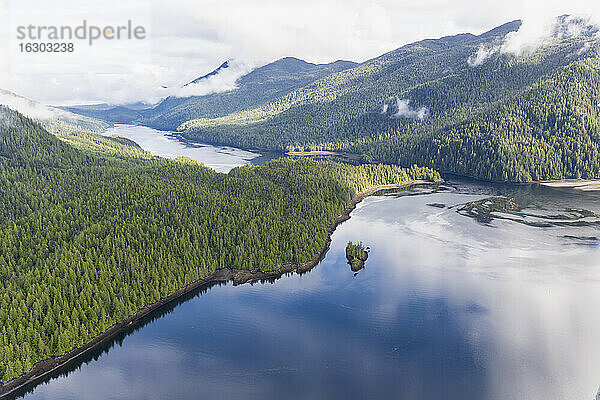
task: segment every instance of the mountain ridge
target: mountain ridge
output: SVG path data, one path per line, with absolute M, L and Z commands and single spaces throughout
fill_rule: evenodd
M 363 156 L 363 161 L 409 164 L 414 162 L 450 172 L 467 173 L 462 157 L 470 158 L 475 177 L 494 180 L 526 181 L 584 176 L 591 178 L 600 176 L 599 166 L 584 171 L 575 161 L 564 156 L 555 156 L 551 164 L 538 169 L 537 160 L 527 155 L 541 148 L 561 154 L 566 154 L 560 143 L 554 143 L 550 149 L 539 137 L 530 138 L 531 125 L 513 107 L 511 112 L 522 129 L 510 141 L 527 142 L 529 147 L 503 146 L 512 156 L 494 156 L 495 149 L 478 148 L 476 154 L 464 154 L 471 146 L 470 141 L 484 139 L 479 129 L 454 132 L 452 126 L 479 126 L 490 123 L 502 103 L 517 102 L 522 113 L 527 106 L 520 99 L 531 91 L 539 90 L 547 80 L 553 81 L 557 90 L 567 87 L 568 79 L 561 71 L 570 66 L 577 70 L 577 63 L 597 62 L 599 44 L 595 31 L 587 21 L 570 18 L 557 18 L 555 31 L 592 32 L 595 36 L 571 34 L 567 35 L 553 33 L 542 41 L 537 49 L 521 54 L 513 54 L 502 47 L 510 34 L 517 31 L 521 24 L 519 20 L 512 21 L 478 35 L 463 34 L 411 43 L 354 67 L 325 77 L 262 106 L 215 118 L 205 118 L 188 121 L 177 128 L 185 137 L 202 141 L 252 148 L 288 150 L 327 150 L 353 152 Z M 574 113 L 581 108 L 595 110 L 586 103 L 595 101 L 594 78 L 572 73 L 571 78 L 582 82 L 571 87 L 593 95 L 578 97 L 583 102 L 579 108 L 561 104 L 563 111 L 535 96 L 536 106 L 543 113 Z M 560 126 L 545 126 L 547 136 L 572 137 L 576 124 Z M 438 156 L 441 151 L 454 151 L 453 163 Z M 594 146 L 577 157 L 593 160 Z M 450 131 L 457 144 L 450 146 L 444 143 Z M 596 131 L 585 131 L 590 137 L 580 139 L 595 142 Z M 497 161 L 493 168 L 482 168 L 492 157 Z M 529 160 L 526 164 L 518 162 L 519 155 Z M 495 140 L 506 135 L 497 131 Z M 573 94 L 564 92 L 562 98 Z M 470 61 L 477 55 L 477 62 Z

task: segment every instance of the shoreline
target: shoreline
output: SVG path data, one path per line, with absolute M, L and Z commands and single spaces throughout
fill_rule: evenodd
M 562 179 L 558 180 L 545 180 L 534 182 L 542 186 L 556 188 L 570 189 L 584 192 L 595 191 L 600 191 L 600 179 Z
M 331 151 L 320 150 L 316 151 L 289 151 L 284 154 L 290 156 L 302 157 L 325 156 L 333 156 L 342 157 L 351 160 L 355 161 L 359 161 L 361 157 L 360 155 L 352 153 Z
M 145 127 L 176 137 L 180 140 L 192 144 L 208 145 L 216 147 L 227 147 L 234 148 L 253 153 L 259 156 L 252 160 L 248 163 L 253 164 L 253 160 L 255 160 L 272 155 L 287 156 L 307 157 L 323 155 L 324 156 L 337 156 L 356 161 L 361 160 L 361 154 L 355 153 L 341 152 L 325 150 L 309 151 L 293 151 L 241 146 L 215 141 L 203 141 L 185 134 L 185 131 L 172 130 L 168 130 L 138 123 L 118 123 L 114 122 L 111 127 L 115 127 L 116 125 Z M 525 185 L 538 184 L 542 186 L 560 188 L 565 188 L 583 191 L 600 191 L 600 178 L 570 178 L 552 179 L 534 180 L 522 182 L 487 179 L 467 174 L 453 172 L 436 169 L 435 167 L 429 167 L 437 170 L 441 175 L 445 175 L 450 177 L 463 178 L 486 183 L 510 185 Z
M 350 214 L 361 201 L 379 191 L 389 189 L 400 189 L 422 184 L 438 184 L 444 181 L 436 181 L 412 180 L 396 184 L 378 185 L 371 186 L 362 192 L 356 194 L 339 216 L 326 228 L 327 238 L 322 248 L 310 261 L 303 263 L 290 262 L 281 264 L 278 268 L 272 271 L 252 270 L 235 270 L 228 268 L 217 270 L 204 278 L 191 283 L 177 290 L 170 295 L 154 303 L 143 307 L 122 321 L 117 323 L 84 344 L 62 355 L 43 360 L 35 364 L 30 371 L 10 381 L 0 385 L 0 398 L 4 398 L 30 385 L 35 385 L 68 364 L 75 363 L 94 350 L 107 343 L 126 329 L 132 327 L 151 313 L 173 302 L 196 289 L 216 283 L 224 283 L 232 281 L 234 286 L 269 279 L 276 279 L 286 274 L 307 272 L 314 267 L 322 260 L 329 249 L 331 237 L 337 226 L 350 218 Z

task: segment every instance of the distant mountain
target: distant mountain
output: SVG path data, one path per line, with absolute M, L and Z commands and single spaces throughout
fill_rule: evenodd
M 135 109 L 125 105 L 111 106 L 100 104 L 102 105 L 80 106 L 74 106 L 64 107 L 62 108 L 68 111 L 93 118 L 101 119 L 110 123 L 133 123 L 139 120 L 142 116 L 141 109 Z
M 174 130 L 188 120 L 198 118 L 211 118 L 225 115 L 245 109 L 260 106 L 279 97 L 332 73 L 339 72 L 357 65 L 353 62 L 339 60 L 329 64 L 315 64 L 291 57 L 286 57 L 256 69 L 238 79 L 236 89 L 227 92 L 210 94 L 203 96 L 181 97 L 168 97 L 153 107 L 135 107 L 131 105 L 113 106 L 97 105 L 64 107 L 69 111 L 115 123 L 135 123 L 147 125 L 159 129 Z M 203 80 L 210 78 L 231 67 L 230 59 L 209 73 L 201 76 L 182 86 L 184 87 L 194 84 L 201 84 Z
M 0 89 L 0 105 L 4 105 L 42 123 L 48 129 L 53 130 L 53 127 L 59 126 L 73 130 L 82 130 L 90 132 L 99 132 L 111 126 L 106 122 L 56 107 L 48 106 L 16 94 L 6 90 Z
M 212 76 L 214 76 L 218 74 L 224 70 L 230 67 L 230 61 L 232 60 L 227 60 L 229 61 L 226 61 L 217 68 L 209 73 L 200 77 L 199 77 L 188 83 L 183 86 L 187 86 L 192 84 L 196 84 L 203 80 L 204 80 Z
M 145 102 L 138 102 L 119 105 L 112 105 L 104 103 L 99 104 L 83 105 L 60 107 L 62 109 L 74 113 L 106 121 L 110 123 L 133 123 L 139 120 L 142 116 L 142 111 L 153 107 L 153 105 Z
M 236 89 L 227 92 L 183 98 L 177 97 L 170 97 L 164 100 L 152 109 L 142 111 L 142 117 L 138 122 L 160 129 L 173 130 L 188 120 L 196 118 L 214 118 L 249 108 L 258 107 L 332 73 L 339 72 L 357 65 L 348 61 L 339 61 L 329 64 L 313 64 L 296 58 L 286 57 L 256 69 L 238 79 Z M 224 69 L 229 68 L 229 60 L 213 71 L 189 83 L 198 83 L 207 78 L 215 75 Z
M 71 111 L 71 110 L 84 111 L 104 111 L 112 109 L 118 106 L 114 105 L 105 103 L 99 103 L 97 104 L 91 104 L 71 106 L 67 106 L 55 107 L 59 108 Z M 129 103 L 119 105 L 120 107 L 124 107 L 133 110 L 142 110 L 151 108 L 155 105 L 153 104 L 140 101 L 139 102 Z
M 494 180 L 524 181 L 565 178 L 600 177 L 600 46 L 597 27 L 581 19 L 564 16 L 557 18 L 553 33 L 542 42 L 537 50 L 517 55 L 504 51 L 502 44 L 522 26 L 520 21 L 513 21 L 479 35 L 465 34 L 421 41 L 407 45 L 359 65 L 323 77 L 260 106 L 246 109 L 223 116 L 198 118 L 182 124 L 178 129 L 188 138 L 243 147 L 277 149 L 323 149 L 353 152 L 361 155 L 365 161 L 426 165 L 440 170 Z

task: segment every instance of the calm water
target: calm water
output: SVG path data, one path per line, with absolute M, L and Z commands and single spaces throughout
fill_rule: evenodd
M 216 286 L 168 309 L 141 328 L 124 336 L 95 358 L 34 389 L 26 399 L 406 399 L 528 399 L 593 400 L 600 383 L 600 262 L 599 229 L 600 196 L 538 187 L 493 186 L 454 181 L 436 190 L 421 188 L 366 199 L 334 233 L 327 257 L 308 274 L 287 276 L 272 283 L 238 286 Z M 348 240 L 362 241 L 372 249 L 365 268 L 355 276 L 345 262 L 344 247 Z M 515 201 L 511 210 L 500 210 L 503 199 L 479 202 L 479 208 L 464 205 L 502 193 Z
M 226 146 L 215 146 L 187 141 L 171 132 L 157 130 L 143 126 L 117 124 L 114 128 L 107 130 L 103 135 L 110 136 L 117 135 L 125 137 L 134 141 L 139 144 L 139 146 L 157 156 L 168 158 L 175 158 L 181 156 L 185 156 L 203 163 L 219 172 L 227 172 L 233 168 L 239 166 L 249 163 L 256 164 L 261 164 L 271 159 L 273 155 L 264 155 Z

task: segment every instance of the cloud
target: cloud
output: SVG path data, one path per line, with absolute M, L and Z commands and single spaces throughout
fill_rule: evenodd
M 0 104 L 8 107 L 19 112 L 24 115 L 32 119 L 45 120 L 58 116 L 59 112 L 60 111 L 51 109 L 50 108 L 22 97 L 17 96 L 9 92 L 4 91 L 0 91 Z
M 576 55 L 581 55 L 585 53 L 591 49 L 591 44 L 590 42 L 586 42 L 576 53 Z
M 505 54 L 512 54 L 518 56 L 530 53 L 556 39 L 562 40 L 581 36 L 597 28 L 597 24 L 592 18 L 592 16 L 583 16 L 571 15 L 564 18 L 553 18 L 549 20 L 539 19 L 534 19 L 526 20 L 518 31 L 507 34 L 501 46 L 500 51 Z
M 468 66 L 473 67 L 480 66 L 496 54 L 507 54 L 518 56 L 529 54 L 555 40 L 560 40 L 584 36 L 591 37 L 599 37 L 600 27 L 596 19 L 591 15 L 571 15 L 566 16 L 547 18 L 531 18 L 524 20 L 518 31 L 508 33 L 503 39 L 501 43 L 481 44 L 476 52 L 467 59 Z M 576 54 L 581 55 L 590 48 L 591 44 L 587 42 Z
M 235 60 L 230 60 L 227 68 L 220 69 L 217 74 L 206 77 L 195 83 L 191 83 L 181 87 L 177 87 L 173 89 L 166 89 L 170 96 L 180 97 L 199 96 L 230 91 L 237 88 L 237 80 L 251 71 L 254 68 L 249 64 Z
M 396 111 L 389 117 L 394 118 L 406 118 L 422 120 L 427 117 L 428 113 L 428 109 L 424 106 L 417 108 L 411 108 L 409 104 L 411 100 L 407 99 L 402 99 L 396 98 L 396 102 L 393 107 Z
M 167 2 L 160 0 L 105 0 L 100 8 L 92 2 L 76 2 L 72 0 L 42 0 L 10 1 L 0 0 L 6 8 L 0 19 L 0 87 L 49 104 L 67 104 L 96 102 L 123 103 L 141 100 L 154 103 L 169 92 L 161 87 L 177 88 L 212 69 L 227 59 L 236 59 L 251 65 L 259 66 L 285 56 L 295 56 L 311 62 L 323 63 L 343 59 L 361 62 L 415 41 L 466 32 L 478 34 L 518 17 L 529 23 L 561 14 L 586 13 L 599 15 L 600 6 L 589 0 L 546 0 L 487 2 L 483 6 L 479 0 L 424 0 L 417 3 L 407 0 L 176 0 Z M 15 27 L 28 24 L 47 25 L 81 24 L 83 18 L 94 24 L 121 24 L 129 19 L 146 27 L 149 39 L 137 42 L 99 41 L 91 47 L 77 41 L 77 51 L 72 54 L 23 54 L 19 52 Z M 207 90 L 224 90 L 232 87 L 231 80 L 223 79 L 222 83 L 212 82 L 197 88 L 199 94 Z
M 472 54 L 467 60 L 468 65 L 471 67 L 475 67 L 481 65 L 487 61 L 491 57 L 495 54 L 498 53 L 501 47 L 500 45 L 491 45 L 481 44 L 478 49 L 476 53 Z

